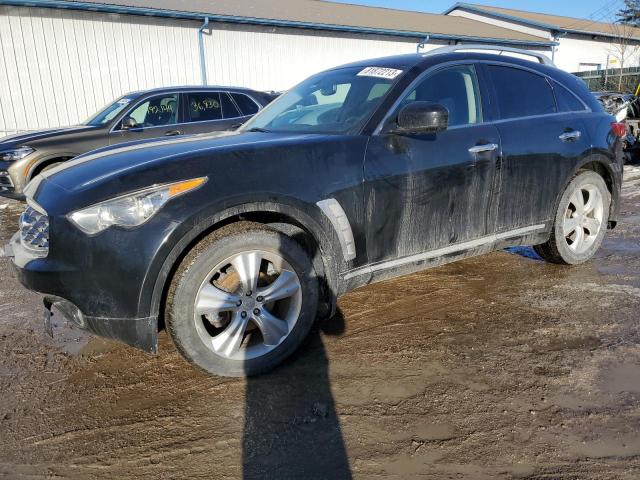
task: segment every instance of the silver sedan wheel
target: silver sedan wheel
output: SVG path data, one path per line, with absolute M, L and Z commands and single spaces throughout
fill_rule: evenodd
M 246 251 L 228 258 L 218 264 L 208 275 L 199 290 L 194 307 L 194 319 L 197 332 L 205 345 L 215 354 L 226 359 L 245 360 L 256 358 L 266 354 L 274 349 L 284 341 L 295 326 L 300 314 L 302 302 L 302 291 L 300 281 L 294 270 L 280 255 L 265 251 Z
M 586 184 L 578 186 L 569 199 L 569 203 L 566 210 L 563 223 L 563 234 L 570 249 L 577 254 L 581 254 L 585 252 L 594 244 L 603 225 L 604 211 L 604 201 L 600 191 L 594 184 Z

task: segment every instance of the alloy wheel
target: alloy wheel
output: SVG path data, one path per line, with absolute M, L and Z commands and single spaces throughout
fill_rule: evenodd
M 209 273 L 199 289 L 194 306 L 194 319 L 197 332 L 204 344 L 217 355 L 227 359 L 244 360 L 260 357 L 273 350 L 285 340 L 294 327 L 300 314 L 302 302 L 302 291 L 299 278 L 289 263 L 280 255 L 265 251 L 245 251 L 223 260 Z
M 604 215 L 604 201 L 600 191 L 594 184 L 587 184 L 577 187 L 569 199 L 563 222 L 563 234 L 570 249 L 577 254 L 581 254 L 585 252 L 594 244 L 602 227 Z

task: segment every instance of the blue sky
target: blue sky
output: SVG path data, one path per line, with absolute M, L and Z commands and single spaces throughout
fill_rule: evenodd
M 615 14 L 623 4 L 622 0 L 528 0 L 468 0 L 468 3 L 474 3 L 546 13 L 582 18 L 586 18 L 596 21 L 609 21 L 613 19 Z M 456 3 L 456 0 L 332 0 L 342 2 L 401 9 L 421 11 L 432 13 L 440 13 Z

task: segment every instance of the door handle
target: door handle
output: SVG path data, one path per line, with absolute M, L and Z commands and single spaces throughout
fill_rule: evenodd
M 472 154 L 476 154 L 484 152 L 494 151 L 498 149 L 499 147 L 498 145 L 493 143 L 488 143 L 490 144 L 477 145 L 468 149 L 468 151 Z
M 579 131 L 570 131 L 564 133 L 559 136 L 559 139 L 564 142 L 572 142 L 578 140 L 581 136 L 581 132 Z
M 171 130 L 173 131 L 169 131 L 164 134 L 166 136 L 173 136 L 182 135 L 183 132 L 179 130 Z

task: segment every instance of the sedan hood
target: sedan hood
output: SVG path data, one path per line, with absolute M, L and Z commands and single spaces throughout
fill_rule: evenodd
M 37 145 L 40 141 L 49 139 L 63 135 L 67 135 L 71 133 L 78 133 L 96 129 L 97 127 L 93 126 L 79 125 L 81 126 L 76 126 L 57 128 L 21 133 L 0 138 L 0 151 L 6 150 L 25 145 L 28 146 Z

